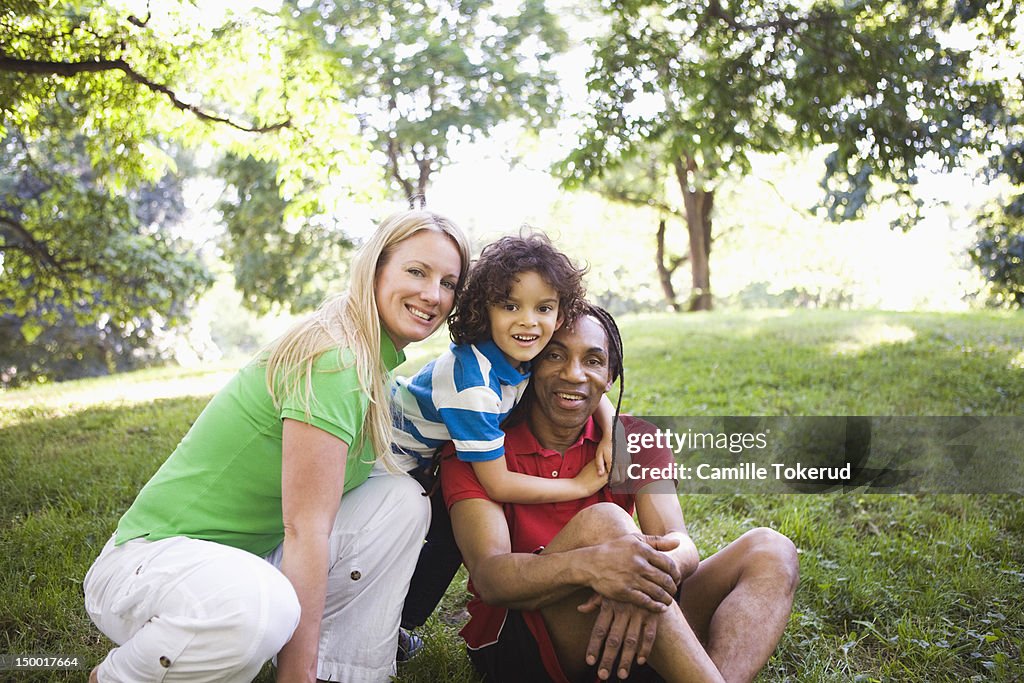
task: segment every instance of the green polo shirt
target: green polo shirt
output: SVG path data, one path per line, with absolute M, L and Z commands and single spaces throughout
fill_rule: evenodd
M 276 410 L 266 387 L 266 366 L 254 361 L 241 370 L 214 397 L 168 459 L 145 486 L 117 526 L 116 544 L 142 537 L 152 540 L 181 536 L 218 542 L 264 556 L 283 542 L 282 499 L 282 434 L 284 417 L 307 422 L 341 439 L 350 446 L 345 468 L 345 492 L 365 482 L 376 458 L 369 440 L 359 440 L 369 400 L 360 388 L 352 354 L 348 349 L 327 351 L 314 362 L 312 377 L 314 399 L 308 415 L 295 399 Z M 396 350 L 388 335 L 381 333 L 381 359 L 390 372 L 405 360 L 404 354 Z

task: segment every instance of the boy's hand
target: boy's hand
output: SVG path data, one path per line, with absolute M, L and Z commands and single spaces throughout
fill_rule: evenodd
M 611 471 L 613 455 L 613 439 L 609 437 L 603 437 L 597 446 L 595 461 L 597 463 L 598 473 L 604 475 Z
M 580 486 L 580 498 L 587 497 L 595 493 L 607 484 L 608 478 L 607 474 L 602 474 L 598 472 L 598 460 L 596 459 L 587 464 L 573 480 Z

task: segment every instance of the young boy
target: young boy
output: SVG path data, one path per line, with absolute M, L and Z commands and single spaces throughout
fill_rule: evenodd
M 416 473 L 433 472 L 433 454 L 451 440 L 458 458 L 471 463 L 484 489 L 496 502 L 519 503 L 558 502 L 587 497 L 605 485 L 611 464 L 613 408 L 606 398 L 596 416 L 604 434 L 596 460 L 572 479 L 541 479 L 507 470 L 504 455 L 504 437 L 500 425 L 523 395 L 530 376 L 530 362 L 542 351 L 561 324 L 571 324 L 584 298 L 582 279 L 585 270 L 577 268 L 542 234 L 504 237 L 485 247 L 470 273 L 448 325 L 454 344 L 411 379 L 400 378 L 394 395 L 396 431 L 393 449 Z M 432 525 L 412 582 L 403 615 L 403 627 L 410 628 L 421 625 L 436 606 L 461 562 L 441 496 L 434 496 Z M 569 387 L 561 397 L 569 405 L 578 398 Z

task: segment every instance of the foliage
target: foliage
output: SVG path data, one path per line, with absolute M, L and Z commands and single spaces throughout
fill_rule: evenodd
M 996 306 L 1024 308 L 1024 194 L 1020 194 L 1004 206 L 991 207 L 976 218 L 978 230 L 977 241 L 971 251 L 971 257 L 990 285 L 990 303 Z
M 1018 56 L 1015 86 L 1011 100 L 1012 105 L 1002 112 L 1000 136 L 1002 147 L 990 157 L 989 173 L 993 176 L 1005 180 L 1012 189 L 1005 191 L 1003 200 L 979 213 L 975 221 L 978 230 L 977 241 L 970 255 L 990 285 L 990 303 L 994 305 L 1020 308 L 1024 307 L 1024 128 L 1021 123 L 1024 112 L 1024 69 Z M 1018 55 L 1024 53 L 1018 48 Z
M 153 330 L 184 322 L 196 297 L 211 281 L 193 248 L 172 236 L 182 212 L 181 184 L 199 173 L 189 162 L 189 150 L 199 149 L 203 157 L 225 155 L 271 168 L 277 212 L 251 222 L 260 204 L 244 210 L 245 193 L 223 205 L 232 227 L 227 245 L 253 307 L 264 311 L 273 302 L 288 302 L 300 308 L 316 304 L 325 288 L 323 271 L 334 277 L 347 243 L 337 224 L 318 220 L 343 185 L 350 196 L 366 191 L 373 176 L 357 166 L 367 158 L 351 117 L 327 91 L 336 87 L 339 76 L 319 67 L 315 56 L 298 51 L 304 37 L 289 31 L 275 14 L 215 12 L 186 0 L 141 5 L 131 0 L 79 0 L 68 4 L 25 0 L 0 8 L 0 301 L 14 317 L 5 317 L 5 371 L 17 368 L 17 382 L 34 376 L 59 378 L 146 359 Z M 242 161 L 239 169 L 223 164 L 228 179 L 239 180 L 248 169 Z M 58 359 L 79 359 L 83 367 L 77 369 Z M 269 274 L 274 276 L 264 287 L 256 283 Z M 255 236 L 256 227 L 273 232 Z
M 1003 112 L 1003 78 L 979 75 L 968 50 L 955 48 L 947 38 L 955 24 L 985 27 L 989 39 L 1004 39 L 1016 18 L 1016 4 L 1001 0 L 973 3 L 833 2 L 793 3 L 777 0 L 754 3 L 682 3 L 671 0 L 620 0 L 604 5 L 611 29 L 592 43 L 596 60 L 587 77 L 591 103 L 576 150 L 557 168 L 568 187 L 581 186 L 603 176 L 626 160 L 661 149 L 660 163 L 674 172 L 687 209 L 695 287 L 710 286 L 701 255 L 692 253 L 694 243 L 710 253 L 710 224 L 700 220 L 722 179 L 749 171 L 749 154 L 817 145 L 834 146 L 825 168 L 825 211 L 836 220 L 859 217 L 868 203 L 891 197 L 904 202 L 907 212 L 900 223 L 908 226 L 919 214 L 920 205 L 910 193 L 922 164 L 952 167 L 989 148 L 988 134 Z
M 228 183 L 228 190 L 218 204 L 227 231 L 224 240 L 224 257 L 233 267 L 236 285 L 241 292 L 246 306 L 260 313 L 267 313 L 272 302 L 286 303 L 292 311 L 314 308 L 329 293 L 338 289 L 345 267 L 345 255 L 352 245 L 335 222 L 323 215 L 299 220 L 288 215 L 288 203 L 281 196 L 277 164 L 249 157 L 241 158 L 229 154 L 218 165 L 218 175 Z
M 161 15 L 141 18 L 113 3 L 84 0 L 55 6 L 29 0 L 0 13 L 0 32 L 6 37 L 0 55 L 0 132 L 14 125 L 31 141 L 54 121 L 39 117 L 58 106 L 70 115 L 60 122 L 87 133 L 87 150 L 98 174 L 105 175 L 115 169 L 124 184 L 160 176 L 170 159 L 152 146 L 153 139 L 173 135 L 194 140 L 203 137 L 210 123 L 227 123 L 240 131 L 283 129 L 291 125 L 280 102 L 267 92 L 247 102 L 245 98 L 254 95 L 250 87 L 227 87 L 232 58 L 252 48 L 244 43 L 254 37 L 241 23 L 228 23 L 217 29 L 199 27 L 196 10 L 187 2 L 163 3 Z M 254 122 L 233 119 L 220 113 L 211 113 L 199 104 L 184 102 L 172 86 L 182 92 L 216 92 L 217 104 L 229 111 L 243 103 L 250 105 Z M 254 79 L 257 89 L 269 85 L 262 79 Z
M 20 381 L 36 376 L 61 376 L 59 360 L 98 354 L 96 368 L 112 364 L 108 354 L 127 357 L 127 350 L 142 348 L 153 328 L 182 321 L 193 298 L 209 284 L 209 276 L 181 240 L 174 239 L 162 229 L 177 222 L 183 212 L 180 179 L 169 173 L 157 182 L 142 184 L 125 193 L 111 194 L 88 162 L 85 138 L 59 125 L 51 125 L 31 143 L 18 133 L 10 134 L 0 148 L 0 230 L 3 276 L 0 280 L 0 298 L 7 312 L 2 339 L 6 371 Z
M 425 205 L 429 177 L 449 161 L 450 147 L 461 140 L 472 140 L 504 121 L 517 120 L 534 130 L 553 122 L 558 104 L 556 80 L 549 61 L 564 45 L 565 37 L 542 0 L 524 0 L 513 5 L 500 5 L 490 0 L 416 0 L 383 6 L 372 0 L 336 0 L 295 4 L 286 10 L 298 30 L 316 38 L 315 50 L 329 58 L 331 73 L 343 75 L 338 79 L 342 94 L 354 101 L 360 124 L 399 195 L 414 205 Z
M 0 314 L 0 387 L 8 388 L 24 385 L 34 381 L 49 379 L 69 380 L 131 370 L 141 367 L 159 358 L 160 349 L 154 348 L 153 341 L 159 332 L 151 320 L 141 320 L 129 330 L 119 328 L 107 317 L 89 324 L 79 324 L 71 313 L 64 312 L 52 323 L 48 324 L 29 342 L 25 342 L 21 327 L 26 323 L 13 314 Z

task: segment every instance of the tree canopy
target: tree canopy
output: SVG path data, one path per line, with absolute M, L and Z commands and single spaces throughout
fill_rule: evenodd
M 89 160 L 86 139 L 72 130 L 54 124 L 32 142 L 17 134 L 6 137 L 0 157 L 0 234 L 2 238 L 3 276 L 0 280 L 0 301 L 10 302 L 8 310 L 26 321 L 21 330 L 29 342 L 45 324 L 69 314 L 82 321 L 104 315 L 123 328 L 135 325 L 141 317 L 161 316 L 171 323 L 179 322 L 191 295 L 209 282 L 204 269 L 185 250 L 182 244 L 161 228 L 182 214 L 181 187 L 172 174 L 166 174 L 155 182 L 140 184 L 122 193 L 109 193 Z
M 284 304 L 296 311 L 311 309 L 322 301 L 326 293 L 336 291 L 345 271 L 346 254 L 354 244 L 338 224 L 338 220 L 325 213 L 311 216 L 290 216 L 289 203 L 282 197 L 277 163 L 227 154 L 218 164 L 217 175 L 229 184 L 217 207 L 222 215 L 227 234 L 221 239 L 224 259 L 233 266 L 236 286 L 241 292 L 246 306 L 259 313 L 267 313 L 273 303 Z
M 473 138 L 512 118 L 532 127 L 550 124 L 557 114 L 556 76 L 547 63 L 566 40 L 541 1 L 525 0 L 519 8 L 444 0 L 394 5 L 389 11 L 371 3 L 284 3 L 280 11 L 246 10 L 240 14 L 184 0 L 149 4 L 131 0 L 76 0 L 66 3 L 20 0 L 0 7 L 0 164 L 11 171 L 0 181 L 0 300 L 10 304 L 14 322 L 4 328 L 26 343 L 47 326 L 74 322 L 92 329 L 111 322 L 125 335 L 157 320 L 172 326 L 211 280 L 193 245 L 174 237 L 184 181 L 197 174 L 220 177 L 226 189 L 218 205 L 225 233 L 218 241 L 249 307 L 264 312 L 274 303 L 298 310 L 315 305 L 326 292 L 337 288 L 352 241 L 345 228 L 346 204 L 380 199 L 388 177 L 403 197 L 423 203 L 431 175 L 448 161 L 450 144 Z M 177 208 L 153 219 L 145 214 L 142 198 L 158 188 L 176 188 L 164 198 Z M 207 159 L 202 168 L 185 170 L 182 165 L 190 155 Z
M 350 114 L 330 108 L 339 101 L 327 88 L 334 83 L 313 63 L 292 58 L 301 37 L 289 32 L 275 15 L 257 14 L 206 21 L 201 9 L 187 2 L 164 3 L 142 18 L 124 5 L 102 2 L 46 3 L 24 0 L 0 11 L 0 132 L 5 165 L 12 170 L 0 198 L 0 249 L 5 257 L 1 296 L 17 300 L 17 311 L 53 320 L 55 310 L 87 306 L 93 291 L 127 319 L 157 313 L 169 319 L 179 302 L 197 294 L 207 280 L 191 248 L 168 237 L 169 220 L 144 225 L 130 215 L 131 194 L 176 172 L 176 155 L 181 148 L 207 149 L 274 162 L 278 177 L 275 188 L 287 200 L 289 216 L 315 214 L 329 185 L 367 157 Z M 134 288 L 111 274 L 130 272 Z
M 672 172 L 685 207 L 689 235 L 693 310 L 711 307 L 710 269 L 711 217 L 716 189 L 725 178 L 749 171 L 749 154 L 825 145 L 833 146 L 824 174 L 824 208 L 833 219 L 857 218 L 868 203 L 890 198 L 905 202 L 909 225 L 919 208 L 911 193 L 922 164 L 951 168 L 992 149 L 989 135 L 1005 110 L 1003 82 L 979 72 L 969 49 L 958 48 L 951 38 L 955 26 L 984 31 L 989 40 L 1006 40 L 1017 15 L 1013 2 L 830 2 L 794 3 L 777 0 L 743 3 L 616 0 L 604 5 L 611 29 L 593 41 L 595 62 L 587 77 L 591 103 L 576 150 L 558 168 L 568 186 L 582 186 L 633 157 L 656 148 L 664 151 L 659 162 Z
M 422 0 L 384 5 L 367 0 L 285 0 L 279 10 L 234 11 L 188 0 L 149 3 L 138 0 L 13 0 L 0 7 L 0 288 L 4 331 L 27 343 L 54 325 L 78 325 L 143 344 L 149 329 L 183 320 L 192 301 L 210 282 L 207 266 L 175 227 L 185 217 L 184 186 L 199 173 L 223 181 L 218 242 L 249 307 L 262 312 L 277 304 L 301 310 L 312 305 L 343 276 L 345 256 L 354 243 L 345 223 L 348 206 L 392 194 L 424 206 L 431 180 L 450 160 L 455 143 L 481 138 L 508 120 L 532 131 L 555 122 L 563 105 L 555 57 L 567 47 L 568 38 L 542 0 L 499 3 L 489 0 Z M 859 217 L 868 205 L 889 199 L 903 203 L 902 228 L 921 213 L 912 189 L 921 171 L 987 161 L 989 177 L 1003 179 L 1006 195 L 981 216 L 973 258 L 991 282 L 997 304 L 1024 304 L 1024 194 L 1021 69 L 1006 68 L 1007 56 L 1021 58 L 1019 13 L 1012 0 L 926 0 L 910 2 L 610 0 L 585 6 L 603 14 L 590 41 L 594 60 L 586 81 L 590 96 L 576 150 L 557 168 L 567 187 L 592 187 L 616 201 L 658 208 L 656 260 L 666 298 L 675 301 L 673 273 L 687 263 L 692 271 L 688 308 L 710 309 L 714 209 L 722 182 L 748 172 L 750 154 L 829 146 L 820 212 L 838 221 Z M 666 236 L 682 220 L 687 226 L 689 253 L 671 254 Z
M 992 172 L 1007 179 L 1010 185 L 1001 202 L 988 206 L 977 218 L 978 232 L 977 240 L 971 252 L 971 258 L 991 285 L 991 302 L 999 306 L 1024 308 L 1024 140 L 1019 133 L 1013 140 L 1007 142 L 993 160 Z
M 449 161 L 449 147 L 459 140 L 473 140 L 504 121 L 520 121 L 532 130 L 552 124 L 558 114 L 557 77 L 550 65 L 551 58 L 565 47 L 566 37 L 542 0 L 526 0 L 516 5 L 500 5 L 490 0 L 413 0 L 383 6 L 372 0 L 334 0 L 296 5 L 288 10 L 297 30 L 316 39 L 311 48 L 328 57 L 331 73 L 339 76 L 340 91 L 354 103 L 360 125 L 398 194 L 412 205 L 425 205 L 430 178 Z

